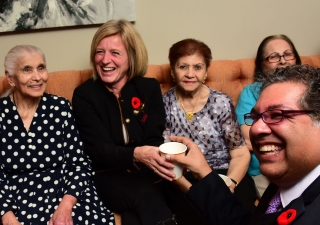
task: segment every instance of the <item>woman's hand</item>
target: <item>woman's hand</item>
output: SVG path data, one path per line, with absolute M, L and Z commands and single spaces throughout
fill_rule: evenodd
M 185 157 L 181 157 L 173 155 L 166 155 L 166 159 L 173 162 L 177 162 L 181 164 L 182 164 L 193 173 L 194 177 L 195 177 L 200 180 L 201 179 L 210 173 L 212 170 L 208 164 L 203 154 L 197 145 L 189 139 L 184 137 L 172 136 L 169 138 L 173 141 L 180 142 L 186 145 L 188 150 L 188 152 L 186 156 Z
M 54 212 L 52 217 L 49 222 L 49 225 L 73 225 L 73 222 L 71 214 L 72 214 L 72 208 L 76 203 L 77 199 L 74 197 L 70 195 L 65 195 L 59 205 L 55 212 Z
M 171 171 L 174 167 L 173 163 L 168 162 L 163 158 L 160 156 L 160 152 L 158 147 L 150 146 L 142 146 L 140 147 L 136 147 L 133 154 L 134 156 L 134 162 L 140 162 L 147 166 L 148 167 L 156 173 L 163 178 L 172 181 L 174 177 L 175 179 L 175 174 Z
M 3 225 L 21 225 L 21 224 L 17 219 L 12 211 L 10 211 L 6 212 L 2 217 L 1 220 Z

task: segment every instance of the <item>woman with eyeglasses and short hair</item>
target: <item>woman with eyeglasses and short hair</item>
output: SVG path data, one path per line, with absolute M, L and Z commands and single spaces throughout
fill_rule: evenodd
M 286 67 L 292 65 L 300 65 L 301 61 L 300 57 L 292 41 L 285 35 L 272 35 L 265 38 L 260 44 L 257 51 L 255 62 L 254 81 L 255 82 L 245 87 L 241 93 L 236 108 L 236 113 L 238 121 L 241 126 L 241 130 L 244 136 L 247 145 L 251 153 L 251 158 L 248 170 L 248 172 L 254 180 L 256 185 L 258 198 L 260 198 L 265 190 L 269 183 L 268 179 L 261 174 L 259 167 L 260 165 L 257 158 L 252 151 L 251 143 L 249 137 L 249 132 L 250 126 L 246 125 L 244 119 L 244 114 L 249 113 L 255 104 L 260 94 L 261 83 L 264 79 L 267 72 L 277 68 Z

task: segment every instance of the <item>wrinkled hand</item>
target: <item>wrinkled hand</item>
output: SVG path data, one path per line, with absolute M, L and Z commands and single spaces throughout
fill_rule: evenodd
M 174 167 L 173 163 L 168 162 L 163 158 L 160 156 L 160 152 L 158 147 L 150 146 L 142 146 L 140 147 L 136 147 L 133 154 L 134 154 L 134 161 L 136 162 L 140 162 L 147 166 L 148 167 L 160 176 L 165 179 L 172 181 L 175 176 L 175 174 L 171 171 Z
M 59 205 L 55 212 L 54 212 L 52 217 L 49 222 L 49 225 L 73 225 L 72 214 L 72 208 L 75 203 L 76 203 L 77 199 L 74 197 L 70 195 L 65 195 Z
M 65 210 L 59 207 L 58 207 L 56 211 L 54 213 L 52 217 L 49 222 L 49 225 L 73 225 L 72 215 L 71 217 L 72 210 Z
M 3 225 L 21 225 L 21 224 L 16 218 L 13 212 L 11 211 L 6 212 L 2 217 L 1 220 Z
M 166 159 L 169 161 L 173 162 L 177 162 L 183 165 L 193 173 L 194 177 L 195 177 L 200 180 L 201 179 L 210 173 L 212 170 L 208 164 L 203 154 L 197 145 L 189 139 L 184 137 L 172 136 L 169 138 L 173 141 L 180 142 L 186 145 L 188 150 L 187 154 L 185 157 L 181 157 L 173 155 L 166 155 Z

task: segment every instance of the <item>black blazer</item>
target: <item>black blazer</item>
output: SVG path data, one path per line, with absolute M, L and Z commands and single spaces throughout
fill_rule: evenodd
M 219 176 L 214 171 L 190 188 L 190 191 L 185 195 L 209 220 L 211 224 L 240 225 L 252 224 L 253 225 L 265 225 L 278 224 L 277 221 L 278 217 L 289 210 L 296 210 L 296 215 L 290 225 L 315 224 L 320 224 L 320 214 L 318 208 L 320 205 L 320 176 L 304 191 L 300 197 L 294 200 L 286 207 L 279 212 L 270 214 L 264 214 L 267 208 L 269 203 L 279 188 L 275 184 L 271 183 L 263 195 L 259 204 L 253 216 L 237 201 L 236 197 L 232 194 Z
M 133 162 L 133 152 L 135 147 L 145 145 L 158 146 L 164 142 L 162 135 L 165 125 L 165 113 L 160 86 L 156 79 L 152 78 L 136 77 L 126 83 L 121 92 L 121 97 L 117 99 L 114 94 L 107 89 L 100 78 L 94 80 L 90 79 L 75 89 L 72 101 L 75 118 L 81 136 L 85 144 L 86 151 L 93 161 L 93 167 L 96 171 L 114 169 L 126 169 L 135 170 L 136 168 Z M 139 114 L 135 114 L 132 102 L 132 97 L 137 97 L 144 105 L 143 110 L 138 110 Z M 128 131 L 129 143 L 125 145 L 124 141 L 122 127 L 122 118 Z
M 276 193 L 279 188 L 274 184 L 270 184 L 264 194 L 254 215 L 253 220 L 250 224 L 262 224 L 260 225 L 276 224 L 277 219 L 280 215 L 289 210 L 296 210 L 296 215 L 293 220 L 290 224 L 295 225 L 299 224 L 303 225 L 310 224 L 320 224 L 320 215 L 319 211 L 320 203 L 320 175 L 314 182 L 310 184 L 308 188 L 303 192 L 301 196 L 291 202 L 283 209 L 279 212 L 271 214 L 264 214 L 272 198 Z

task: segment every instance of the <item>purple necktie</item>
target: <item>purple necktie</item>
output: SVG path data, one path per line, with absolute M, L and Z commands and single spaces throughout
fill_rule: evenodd
M 280 209 L 282 208 L 280 194 L 280 188 L 278 191 L 271 200 L 269 204 L 268 208 L 265 213 L 266 214 L 268 214 L 276 212 Z

